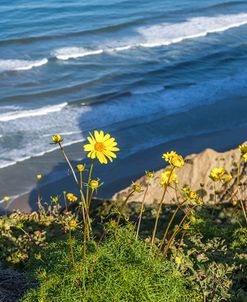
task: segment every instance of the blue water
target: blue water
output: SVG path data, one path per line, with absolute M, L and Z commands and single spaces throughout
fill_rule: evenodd
M 200 133 L 211 133 L 218 130 L 229 129 L 243 125 L 247 122 L 247 1 L 236 1 L 210 0 L 206 1 L 186 0 L 140 0 L 72 1 L 52 0 L 35 1 L 31 0 L 1 0 L 0 7 L 0 167 L 5 167 L 33 156 L 39 156 L 54 149 L 50 144 L 50 134 L 59 133 L 64 135 L 66 145 L 85 139 L 87 131 L 97 128 L 113 132 L 121 143 L 122 157 L 169 140 Z

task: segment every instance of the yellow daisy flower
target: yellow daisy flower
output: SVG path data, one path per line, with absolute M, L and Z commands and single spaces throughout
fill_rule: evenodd
M 67 193 L 66 195 L 68 200 L 71 202 L 76 202 L 77 201 L 77 197 L 72 193 Z
M 241 144 L 243 145 L 239 145 L 239 149 L 242 155 L 247 154 L 247 145 Z
M 197 199 L 198 197 L 198 195 L 193 191 L 192 190 L 189 194 L 189 198 L 193 200 Z
M 230 174 L 227 174 L 223 179 L 224 182 L 230 182 L 233 178 L 234 177 Z
M 181 190 L 184 192 L 184 198 L 188 200 L 189 201 L 194 201 L 199 205 L 203 204 L 202 203 L 202 201 L 196 192 L 192 191 L 190 187 L 185 187 Z
M 84 145 L 84 151 L 89 152 L 88 155 L 89 158 L 93 159 L 97 158 L 101 164 L 107 164 L 109 159 L 112 163 L 112 158 L 116 158 L 116 156 L 115 152 L 119 151 L 119 148 L 117 147 L 117 143 L 115 140 L 115 138 L 111 138 L 110 134 L 104 134 L 104 132 L 95 130 L 94 133 L 94 137 L 90 132 L 90 136 L 88 138 L 89 144 Z
M 161 173 L 161 178 L 160 185 L 163 186 L 167 185 L 174 182 L 176 183 L 177 181 L 177 176 L 175 170 L 172 169 L 172 168 L 168 168 L 164 170 L 165 171 Z
M 184 166 L 184 160 L 182 156 L 177 154 L 175 151 L 171 151 L 171 152 L 164 153 L 162 157 L 165 161 L 170 162 L 168 163 L 175 167 L 180 168 Z
M 225 174 L 226 173 L 225 168 L 221 167 L 217 168 L 213 168 L 210 173 L 209 177 L 214 181 L 217 182 L 215 181 L 219 181 L 223 179 L 223 177 Z

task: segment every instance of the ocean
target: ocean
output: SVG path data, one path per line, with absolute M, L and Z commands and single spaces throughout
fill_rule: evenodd
M 119 142 L 121 149 L 120 158 L 124 158 L 153 146 L 179 138 L 236 128 L 247 123 L 247 1 L 233 1 L 211 0 L 206 1 L 186 0 L 135 0 L 78 1 L 48 0 L 39 1 L 29 0 L 1 0 L 0 5 L 0 182 L 0 199 L 3 194 L 12 193 L 3 172 L 12 165 L 13 172 L 18 163 L 30 160 L 39 162 L 41 157 L 57 149 L 51 142 L 51 135 L 58 132 L 64 136 L 65 145 L 69 146 L 79 142 L 83 144 L 89 131 L 100 129 L 113 133 Z M 23 170 L 23 175 L 32 172 Z M 81 159 L 85 156 L 81 149 Z

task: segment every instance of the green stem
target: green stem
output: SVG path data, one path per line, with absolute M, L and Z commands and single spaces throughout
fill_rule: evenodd
M 87 236 L 87 221 L 84 225 L 84 229 L 83 233 L 84 237 L 83 244 L 83 251 L 84 259 L 85 261 L 86 255 L 86 250 Z
M 94 189 L 92 189 L 91 192 L 88 204 L 88 209 L 87 210 L 89 214 L 91 202 L 93 197 L 94 191 Z
M 59 144 L 60 148 L 65 159 L 71 171 L 75 181 L 79 188 L 79 189 L 81 196 L 81 200 L 82 198 L 85 204 L 85 200 L 82 189 L 82 186 L 78 180 L 78 179 L 74 170 L 69 159 L 68 158 L 65 151 L 64 150 L 64 149 L 60 142 Z
M 151 243 L 151 247 L 153 245 L 155 237 L 157 230 L 158 223 L 160 214 L 162 207 L 163 202 L 166 192 L 167 188 L 167 184 L 164 189 L 163 194 L 161 200 L 159 204 L 159 207 L 157 213 L 154 227 L 152 235 Z
M 136 236 L 136 241 L 138 238 L 140 227 L 141 222 L 143 213 L 145 200 L 147 192 L 149 187 L 149 183 L 148 183 L 144 193 L 141 205 L 140 213 L 138 218 L 138 222 Z
M 174 231 L 167 244 L 164 250 L 163 255 L 164 256 L 166 255 L 168 250 L 174 239 L 180 230 L 181 227 L 183 223 L 188 216 L 197 205 L 192 206 L 187 212 L 186 212 L 184 216 L 180 222 L 178 226 Z
M 181 203 L 183 204 L 178 205 L 171 218 L 168 224 L 165 232 L 160 243 L 160 250 L 161 250 L 166 238 L 171 225 L 175 218 L 175 217 L 179 210 L 182 206 L 185 202 L 186 203 L 187 200 L 186 200 Z
M 28 236 L 29 239 L 31 239 L 30 235 L 21 227 L 19 228 L 22 232 L 23 231 L 24 234 Z
M 61 143 L 59 143 L 59 146 L 64 157 L 71 171 L 75 181 L 79 188 L 81 199 L 84 205 L 84 207 L 85 209 L 86 208 L 86 204 L 82 189 L 82 185 L 80 184 L 73 168 L 70 161 L 67 156 Z M 85 216 L 85 212 L 84 214 L 84 218 L 83 216 L 84 224 L 86 221 Z M 82 210 L 84 213 L 84 208 L 83 210 Z
M 71 233 L 71 229 L 69 229 L 69 239 L 70 251 L 72 262 L 73 267 L 75 270 L 75 265 L 74 254 L 73 245 Z
M 87 229 L 87 233 L 88 239 L 90 239 L 90 235 L 91 227 L 89 211 L 88 212 L 89 206 L 89 194 L 90 182 L 92 177 L 92 173 L 94 165 L 94 160 L 92 160 L 90 167 L 90 169 L 87 183 L 86 194 L 86 200 L 85 204 L 86 216 L 86 222 L 88 225 L 89 226 L 85 229 Z
M 79 183 L 74 170 L 65 152 L 63 147 L 62 146 L 60 142 L 59 144 L 60 148 L 65 159 L 68 164 L 71 171 L 73 175 L 74 179 L 77 184 L 78 186 L 79 184 Z
M 79 189 L 80 193 L 82 210 L 82 215 L 84 224 L 86 223 L 85 210 L 85 200 L 82 189 L 83 183 L 83 176 L 81 171 L 80 174 Z
M 177 257 L 179 253 L 181 246 L 183 243 L 184 238 L 186 233 L 186 229 L 182 234 L 179 244 L 179 245 L 177 249 L 175 257 Z
M 240 184 L 240 177 L 241 171 L 240 173 L 241 165 L 241 156 L 238 162 L 237 169 L 238 169 L 237 178 L 237 186 L 241 185 Z
M 41 209 L 41 199 L 40 188 L 39 181 L 37 181 L 37 193 L 38 197 L 37 195 L 37 202 L 38 210 L 40 213 Z
M 242 200 L 240 200 L 240 202 L 242 209 L 245 219 L 247 225 L 247 217 L 244 205 Z
M 90 169 L 87 183 L 86 196 L 86 203 L 88 203 L 89 193 L 90 182 L 91 180 L 94 163 L 94 160 L 92 160 L 90 167 Z
M 169 184 L 171 176 L 174 170 L 174 167 L 173 167 L 170 172 L 167 183 L 164 187 L 163 195 L 162 195 L 159 205 L 158 211 L 157 213 L 154 227 L 151 241 L 151 246 L 153 245 L 157 230 L 158 223 L 160 214 L 161 211 L 164 198 Z
M 120 222 L 121 216 L 122 218 L 123 211 L 129 199 L 135 191 L 133 189 L 126 198 L 121 207 L 118 215 L 118 218 L 116 226 L 118 227 L 118 226 Z
M 65 214 L 67 212 L 68 208 L 66 194 L 66 192 L 63 192 L 64 201 L 65 205 Z

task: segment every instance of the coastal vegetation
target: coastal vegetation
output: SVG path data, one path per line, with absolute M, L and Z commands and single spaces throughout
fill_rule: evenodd
M 95 161 L 106 165 L 117 157 L 118 145 L 115 139 L 102 131 L 95 131 L 87 137 L 89 142 L 83 148 L 91 162 L 89 166 L 84 163 L 78 163 L 74 168 L 63 146 L 63 137 L 58 134 L 52 136 L 53 143 L 58 145 L 78 187 L 77 192 L 62 192 L 60 196 L 52 196 L 49 202 L 44 203 L 41 190 L 42 174 L 37 174 L 37 211 L 27 214 L 17 211 L 0 217 L 0 261 L 7 267 L 25 271 L 29 281 L 36 284 L 23 294 L 21 302 L 76 301 L 194 301 L 235 301 L 243 302 L 247 300 L 247 276 L 246 272 L 247 260 L 247 239 L 246 186 L 241 177 L 245 171 L 247 159 L 247 145 L 239 145 L 239 159 L 230 172 L 223 166 L 214 167 L 208 176 L 214 189 L 211 205 L 205 204 L 203 184 L 201 190 L 195 191 L 189 186 L 181 186 L 176 173 L 187 164 L 185 159 L 174 151 L 163 153 L 164 167 L 159 180 L 162 191 L 159 202 L 152 204 L 145 204 L 150 182 L 155 176 L 155 172 L 145 171 L 145 185 L 138 182 L 132 183 L 129 192 L 123 200 L 98 202 L 96 196 L 104 181 L 93 174 Z M 142 194 L 142 203 L 128 203 L 133 194 Z M 174 204 L 165 204 L 166 198 L 170 192 L 175 192 L 176 199 Z M 5 203 L 10 202 L 9 196 L 4 196 Z

